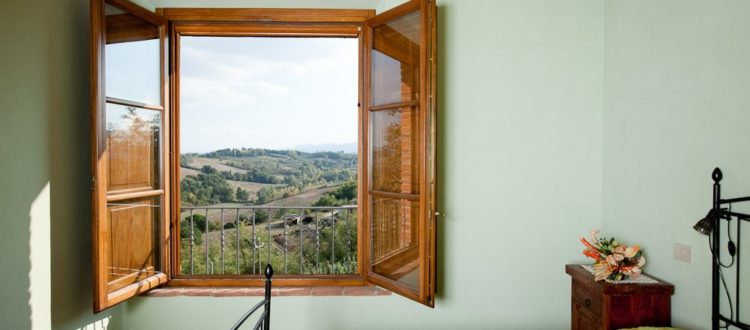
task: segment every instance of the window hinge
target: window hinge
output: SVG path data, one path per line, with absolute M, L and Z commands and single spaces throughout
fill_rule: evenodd
M 94 176 L 92 176 L 92 188 L 95 188 L 96 184 L 96 177 Z

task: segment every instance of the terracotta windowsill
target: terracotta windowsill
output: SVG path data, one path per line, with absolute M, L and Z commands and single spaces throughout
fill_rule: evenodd
M 382 288 L 375 286 L 338 286 L 336 287 L 285 287 L 272 289 L 272 296 L 384 296 L 391 295 L 391 292 Z M 152 290 L 144 295 L 150 297 L 168 297 L 189 296 L 212 297 L 231 297 L 254 296 L 264 296 L 264 288 L 223 288 L 201 287 L 166 287 Z

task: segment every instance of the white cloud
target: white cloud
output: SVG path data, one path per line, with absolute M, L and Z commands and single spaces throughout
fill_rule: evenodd
M 228 38 L 192 37 L 183 39 L 181 53 L 181 123 L 183 127 L 181 141 L 183 151 L 207 151 L 221 148 L 242 146 L 275 148 L 295 146 L 307 143 L 319 144 L 333 142 L 340 143 L 357 142 L 356 106 L 357 96 L 358 45 L 356 40 L 297 38 Z M 304 53 L 299 51 L 306 46 Z

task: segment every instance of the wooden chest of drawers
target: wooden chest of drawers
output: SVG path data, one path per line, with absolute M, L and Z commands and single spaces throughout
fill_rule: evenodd
M 571 305 L 571 329 L 617 329 L 641 326 L 671 326 L 670 305 L 674 287 L 670 284 L 657 279 L 659 283 L 637 284 L 615 284 L 602 281 L 595 283 L 593 274 L 579 265 L 566 265 L 566 273 L 572 277 Z

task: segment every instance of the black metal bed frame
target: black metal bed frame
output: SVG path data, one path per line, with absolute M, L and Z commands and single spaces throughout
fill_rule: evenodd
M 242 316 L 231 328 L 231 330 L 236 330 L 255 312 L 262 306 L 264 306 L 264 310 L 261 316 L 252 328 L 254 330 L 270 330 L 271 295 L 271 286 L 273 273 L 273 269 L 271 265 L 267 263 L 265 270 L 265 278 L 266 276 L 264 299 L 255 305 Z
M 750 215 L 732 211 L 730 204 L 750 201 L 750 196 L 727 199 L 723 199 L 721 195 L 721 186 L 720 182 L 723 177 L 723 173 L 719 168 L 715 168 L 711 176 L 713 180 L 713 197 L 712 212 L 716 212 L 717 216 L 713 219 L 713 228 L 709 237 L 711 238 L 710 245 L 713 262 L 712 263 L 712 296 L 711 300 L 712 308 L 712 329 L 717 330 L 721 328 L 720 322 L 725 322 L 725 327 L 732 326 L 742 329 L 750 330 L 750 324 L 744 323 L 740 320 L 740 268 L 740 261 L 741 223 L 744 221 L 750 221 Z M 736 229 L 736 247 L 729 239 L 729 249 L 733 259 L 736 260 L 736 264 L 727 266 L 722 266 L 720 248 L 720 227 L 722 219 L 727 221 L 727 230 L 729 231 L 732 218 L 737 218 Z M 735 266 L 735 289 L 734 298 L 735 304 L 732 305 L 729 291 L 723 276 L 722 267 L 729 268 Z M 720 281 L 724 283 L 726 293 L 730 299 L 730 318 L 720 313 Z

